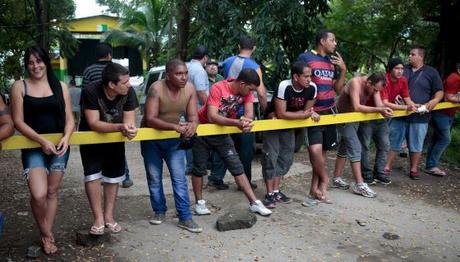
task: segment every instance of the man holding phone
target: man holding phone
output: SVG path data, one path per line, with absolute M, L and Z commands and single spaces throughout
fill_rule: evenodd
M 316 48 L 299 56 L 298 60 L 306 62 L 312 67 L 312 82 L 316 85 L 318 90 L 314 107 L 314 111 L 321 115 L 333 114 L 337 113 L 335 99 L 336 93 L 340 93 L 345 83 L 346 71 L 346 66 L 341 56 L 336 51 L 337 44 L 335 34 L 331 31 L 326 29 L 318 32 L 316 39 Z M 326 200 L 325 196 L 329 180 L 326 168 L 326 151 L 334 148 L 337 144 L 337 131 L 335 125 L 309 127 L 307 130 L 309 145 L 308 147 L 310 160 L 313 168 L 313 173 L 310 194 L 305 202 L 315 206 L 318 200 Z M 336 177 L 333 182 L 333 187 L 344 189 L 348 189 L 349 185 L 340 177 Z

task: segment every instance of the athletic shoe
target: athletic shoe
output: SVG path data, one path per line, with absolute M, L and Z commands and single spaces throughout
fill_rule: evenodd
M 225 190 L 229 189 L 229 185 L 224 183 L 223 181 L 219 181 L 213 182 L 215 181 L 208 181 L 208 186 L 216 188 L 218 190 Z
M 352 189 L 355 194 L 357 194 L 361 195 L 365 197 L 372 198 L 376 197 L 376 193 L 368 187 L 369 186 L 365 183 L 358 184 L 354 183 L 352 186 Z
M 149 223 L 153 225 L 160 225 L 163 221 L 164 223 L 165 218 L 165 214 L 158 214 L 156 213 L 153 218 L 154 219 L 149 220 Z
M 382 184 L 386 185 L 391 184 L 391 178 L 389 176 L 383 175 L 376 175 L 375 177 L 375 181 L 381 184 Z
M 276 200 L 274 199 L 274 195 L 271 195 L 267 194 L 264 199 L 263 203 L 266 208 L 272 209 L 276 208 Z
M 332 186 L 333 188 L 337 188 L 345 190 L 348 190 L 350 186 L 342 177 L 334 177 Z
M 123 181 L 122 182 L 122 187 L 124 188 L 128 188 L 132 186 L 133 186 L 133 181 L 129 178 L 128 178 Z
M 275 192 L 274 194 L 274 198 L 276 202 L 285 203 L 283 204 L 288 204 L 292 202 L 292 199 L 290 198 L 280 191 L 279 192 Z
M 197 215 L 207 215 L 211 214 L 210 210 L 206 207 L 206 201 L 204 200 L 198 200 L 195 206 L 195 211 Z
M 180 221 L 178 223 L 178 227 L 182 228 L 194 233 L 198 233 L 202 232 L 203 229 L 195 222 L 191 219 L 190 220 Z
M 268 216 L 272 214 L 272 211 L 271 211 L 265 207 L 263 203 L 259 200 L 256 200 L 252 205 L 251 203 L 249 210 L 254 213 L 258 213 L 263 216 Z
M 373 178 L 363 178 L 364 182 L 368 184 L 369 185 L 375 185 L 376 183 L 375 179 Z
M 308 207 L 312 207 L 318 204 L 319 202 L 318 200 L 313 198 L 312 196 L 308 195 L 305 200 L 306 201 L 302 202 L 302 206 Z

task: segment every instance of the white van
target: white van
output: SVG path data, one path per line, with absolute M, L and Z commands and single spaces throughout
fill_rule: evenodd
M 154 82 L 165 78 L 165 66 L 157 66 L 159 67 L 154 67 L 150 69 L 146 77 L 144 82 L 143 82 L 138 90 L 137 94 L 138 96 L 142 114 L 143 114 L 146 97 L 148 93 L 150 87 Z

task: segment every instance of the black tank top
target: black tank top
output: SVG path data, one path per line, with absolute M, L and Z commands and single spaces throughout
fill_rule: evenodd
M 60 119 L 62 118 L 60 110 L 60 105 L 58 100 L 54 94 L 50 96 L 46 97 L 32 97 L 27 94 L 27 84 L 25 80 L 23 80 L 25 93 L 23 99 L 24 122 L 30 126 L 34 131 L 40 134 L 53 133 L 61 133 L 64 131 L 65 119 Z

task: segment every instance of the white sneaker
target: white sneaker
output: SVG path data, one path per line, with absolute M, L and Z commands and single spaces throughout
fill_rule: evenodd
M 376 197 L 377 194 L 371 189 L 370 189 L 366 183 L 358 184 L 356 184 L 356 183 L 352 185 L 352 189 L 355 194 L 357 194 L 361 195 L 365 197 L 372 198 Z
M 195 206 L 195 211 L 197 215 L 207 215 L 211 214 L 210 210 L 206 207 L 206 201 L 204 200 L 198 200 Z
M 272 214 L 272 211 L 266 208 L 263 203 L 259 200 L 257 200 L 253 203 L 255 204 L 251 204 L 249 210 L 254 213 L 258 213 L 263 216 L 268 216 Z

